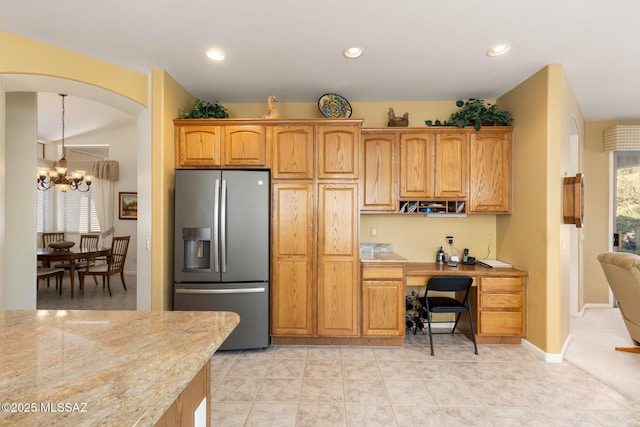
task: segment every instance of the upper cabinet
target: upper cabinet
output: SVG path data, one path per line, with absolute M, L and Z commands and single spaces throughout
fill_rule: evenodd
M 435 135 L 435 197 L 462 198 L 467 197 L 468 179 L 468 159 L 469 155 L 468 134 L 464 133 L 444 133 Z
M 314 126 L 308 125 L 287 125 L 285 126 L 274 126 L 269 129 L 270 134 L 269 138 L 272 144 L 273 154 L 272 177 L 275 179 L 312 179 L 314 175 L 313 153 L 314 151 Z
M 328 125 L 317 126 L 318 136 L 317 142 L 318 144 L 318 179 L 357 179 L 358 177 L 360 159 L 359 152 L 360 134 L 361 130 L 359 125 Z
M 363 191 L 360 204 L 362 212 L 382 212 L 448 214 L 507 214 L 511 212 L 511 127 L 488 127 L 476 132 L 473 128 L 432 127 L 428 128 L 396 128 L 362 129 L 361 187 Z
M 397 209 L 398 199 L 398 137 L 394 134 L 388 134 L 363 131 L 361 147 L 361 186 L 362 192 L 360 209 L 368 211 L 388 211 L 392 212 Z
M 264 126 L 254 125 L 241 125 L 237 126 L 224 126 L 224 143 L 223 147 L 224 155 L 224 166 L 267 166 L 267 161 L 266 156 L 267 150 L 266 131 Z
M 469 213 L 483 213 L 506 214 L 511 213 L 512 194 L 511 189 L 511 160 L 512 131 L 490 131 L 470 134 L 470 162 L 469 166 L 470 178 Z
M 203 125 L 185 126 L 181 126 L 175 125 L 175 131 L 176 153 L 176 167 L 214 167 L 222 165 L 221 156 L 221 143 L 220 126 Z
M 434 196 L 434 179 L 433 175 L 434 153 L 434 135 L 426 133 L 400 133 L 400 198 L 426 198 Z

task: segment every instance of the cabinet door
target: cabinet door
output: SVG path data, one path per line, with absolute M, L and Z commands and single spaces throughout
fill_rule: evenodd
M 224 152 L 225 166 L 267 166 L 266 151 L 266 131 L 264 126 L 248 125 L 240 126 L 226 126 L 224 134 Z
M 313 255 L 313 239 L 314 233 L 313 222 L 314 214 L 313 204 L 314 196 L 312 183 L 304 182 L 274 182 L 272 189 L 273 208 L 272 225 L 272 271 L 271 294 L 272 307 L 271 314 L 271 335 L 312 335 L 312 327 Z
M 359 273 L 358 212 L 358 184 L 318 184 L 318 262 L 317 293 L 317 335 L 322 336 L 356 336 L 358 332 L 358 279 Z
M 435 197 L 458 197 L 463 198 L 467 196 L 468 182 L 468 160 L 469 152 L 468 137 L 466 133 L 449 133 L 436 135 L 435 146 Z
M 314 175 L 313 155 L 314 137 L 314 126 L 275 126 L 270 129 L 270 140 L 273 149 L 272 174 L 273 179 L 312 179 Z
M 360 126 L 354 125 L 322 125 L 318 127 L 318 178 L 323 179 L 329 179 L 333 178 L 344 179 L 358 179 L 359 156 Z
M 404 289 L 402 280 L 364 280 L 362 288 L 362 334 L 366 336 L 403 336 L 405 331 L 404 318 Z
M 398 209 L 397 172 L 398 159 L 397 154 L 397 136 L 392 134 L 363 134 L 362 141 L 362 163 L 361 167 L 362 197 L 361 209 L 367 211 L 388 211 L 392 212 Z
M 400 198 L 420 198 L 433 197 L 434 193 L 433 176 L 433 168 L 434 138 L 432 134 L 401 134 L 400 139 Z
M 469 165 L 470 174 L 469 203 L 469 212 L 478 213 L 493 213 L 506 214 L 511 213 L 511 132 L 497 132 L 493 133 L 477 133 L 471 135 Z
M 176 126 L 175 131 L 175 135 L 177 147 L 176 167 L 221 166 L 221 130 L 219 126 Z

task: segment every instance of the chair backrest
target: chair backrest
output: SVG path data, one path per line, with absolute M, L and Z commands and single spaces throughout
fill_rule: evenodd
M 449 292 L 468 291 L 472 284 L 473 278 L 469 276 L 432 276 L 427 283 L 427 291 L 438 291 Z
M 598 259 L 606 277 L 613 294 L 619 305 L 626 326 L 632 339 L 637 342 L 640 342 L 640 256 L 631 253 L 617 252 L 609 252 L 598 255 Z
M 42 237 L 43 247 L 46 248 L 48 247 L 49 243 L 56 242 L 56 241 L 65 240 L 65 233 L 63 232 L 44 232 L 46 233 L 42 233 Z
M 98 250 L 99 239 L 100 235 L 96 234 L 81 234 L 79 245 L 80 249 L 94 250 Z
M 108 268 L 110 273 L 115 273 L 120 272 L 123 270 L 126 259 L 127 252 L 130 239 L 130 236 L 122 236 L 120 237 L 113 237 L 110 256 L 109 257 Z

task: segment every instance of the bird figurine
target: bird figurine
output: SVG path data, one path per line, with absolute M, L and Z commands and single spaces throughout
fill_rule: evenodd
M 273 119 L 278 117 L 278 112 L 274 103 L 279 101 L 278 100 L 275 96 L 269 96 L 267 100 L 268 107 L 266 113 L 260 118 L 267 119 Z
M 389 108 L 388 117 L 389 117 L 388 126 L 389 127 L 407 127 L 408 125 L 409 113 L 407 112 L 406 111 L 402 117 L 396 117 L 393 108 Z

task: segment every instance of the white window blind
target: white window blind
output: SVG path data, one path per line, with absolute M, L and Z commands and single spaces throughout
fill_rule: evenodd
M 49 191 L 36 191 L 36 229 L 37 233 L 48 232 L 53 232 L 53 193 L 50 189 Z
M 69 233 L 78 233 L 101 232 L 94 203 L 91 188 L 88 192 L 72 191 L 68 191 L 65 193 L 56 191 L 58 199 L 58 210 L 57 214 L 58 224 L 57 230 Z

